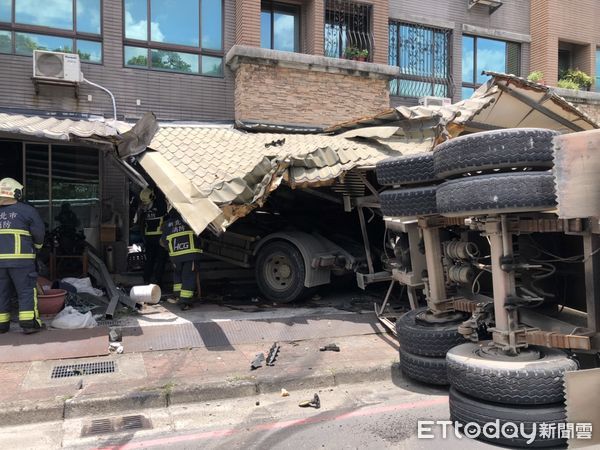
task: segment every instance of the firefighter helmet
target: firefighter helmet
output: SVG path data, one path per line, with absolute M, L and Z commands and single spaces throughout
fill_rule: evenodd
M 0 198 L 6 198 L 19 200 L 22 198 L 23 186 L 22 184 L 12 178 L 5 178 L 0 181 Z
M 150 188 L 144 188 L 140 193 L 140 199 L 142 203 L 146 205 L 151 203 L 155 198 L 155 196 L 154 191 Z

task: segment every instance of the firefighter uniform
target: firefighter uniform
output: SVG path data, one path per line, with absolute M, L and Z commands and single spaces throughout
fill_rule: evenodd
M 147 284 L 153 282 L 159 284 L 161 283 L 167 256 L 166 250 L 160 245 L 160 241 L 164 219 L 167 213 L 167 205 L 163 195 L 160 193 L 156 197 L 151 189 L 146 188 L 140 194 L 140 199 L 142 204 L 141 217 L 143 226 L 145 255 L 145 261 L 143 275 L 144 282 Z
M 196 262 L 199 256 L 202 252 L 195 234 L 175 209 L 172 209 L 164 224 L 162 236 L 162 243 L 168 250 L 171 261 L 174 267 L 173 278 L 173 292 L 179 299 L 182 309 L 188 309 L 191 305 L 191 300 L 193 296 L 196 285 L 196 272 L 197 266 Z
M 24 331 L 29 332 L 42 328 L 37 305 L 37 293 L 36 289 L 37 277 L 35 262 L 35 250 L 42 248 L 45 231 L 45 226 L 38 212 L 32 206 L 16 201 L 21 198 L 22 186 L 13 179 L 2 179 L 0 183 L 0 332 L 8 332 L 10 324 L 10 294 L 13 290 L 13 285 L 18 298 L 19 306 L 19 322 Z

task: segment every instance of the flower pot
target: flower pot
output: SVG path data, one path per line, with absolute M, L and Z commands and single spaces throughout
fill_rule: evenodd
M 362 56 L 359 56 L 358 59 L 358 61 L 364 62 L 366 61 L 366 57 Z
M 45 290 L 43 294 L 38 294 L 38 310 L 41 315 L 54 315 L 63 309 L 65 301 L 65 295 L 67 291 L 60 289 L 49 289 Z

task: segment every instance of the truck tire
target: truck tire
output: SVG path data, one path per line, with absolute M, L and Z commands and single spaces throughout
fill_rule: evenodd
M 429 182 L 435 180 L 433 157 L 434 155 L 430 152 L 420 154 L 388 158 L 378 162 L 376 165 L 376 174 L 378 183 L 384 186 L 389 186 Z
M 304 285 L 306 270 L 303 258 L 299 250 L 293 244 L 279 240 L 267 243 L 259 250 L 256 261 L 255 274 L 257 283 L 260 291 L 267 300 L 279 303 L 288 303 L 302 298 L 308 294 L 309 290 Z
M 405 375 L 410 378 L 424 383 L 444 386 L 449 384 L 447 379 L 446 368 L 447 367 L 445 358 L 441 357 L 430 357 L 415 355 L 406 351 L 400 346 L 400 368 Z
M 381 209 L 384 216 L 408 217 L 437 214 L 436 201 L 436 186 L 428 186 L 426 187 L 420 187 L 404 189 L 392 189 L 384 191 L 380 194 Z
M 517 212 L 522 211 L 536 211 L 553 209 L 556 205 L 554 178 L 550 172 L 520 172 L 477 176 L 448 181 L 438 186 L 436 198 L 438 212 L 443 215 L 450 216 L 478 215 Z
M 509 423 L 513 424 L 518 428 L 523 427 L 526 434 L 530 434 L 535 426 L 536 434 L 533 442 L 527 444 L 527 438 L 523 436 L 515 437 L 504 436 L 500 432 L 498 439 L 492 435 L 492 430 L 486 428 L 488 436 L 482 433 L 476 439 L 486 441 L 509 448 L 524 447 L 545 448 L 543 447 L 563 448 L 567 440 L 558 438 L 558 432 L 554 433 L 554 438 L 545 438 L 540 435 L 540 423 L 547 423 L 556 430 L 559 423 L 566 423 L 566 411 L 563 403 L 544 405 L 507 405 L 485 402 L 468 396 L 451 387 L 449 395 L 450 418 L 453 422 L 457 422 L 463 425 L 474 423 L 483 428 L 487 424 L 494 423 L 498 419 L 500 431 L 504 425 Z M 462 430 L 467 437 L 469 430 L 474 430 L 472 425 Z M 512 434 L 513 427 L 507 424 L 507 433 Z
M 522 129 L 505 129 L 471 134 L 446 141 L 435 148 L 433 158 L 435 174 L 439 178 L 450 178 L 473 172 L 518 168 L 550 168 L 553 164 L 553 138 L 560 134 L 555 131 L 546 129 L 524 128 Z
M 564 388 L 563 379 L 565 372 L 578 369 L 577 363 L 560 350 L 541 347 L 529 346 L 540 353 L 541 358 L 534 360 L 502 360 L 486 358 L 485 354 L 481 353 L 481 347 L 473 343 L 466 343 L 450 349 L 446 356 L 448 367 L 448 378 L 452 386 L 456 389 L 475 398 L 504 404 L 525 405 L 536 405 L 556 403 L 564 401 Z
M 445 357 L 446 353 L 453 347 L 466 342 L 463 336 L 458 333 L 458 327 L 463 320 L 457 320 L 446 323 L 429 323 L 422 320 L 418 317 L 427 311 L 427 307 L 409 311 L 396 321 L 396 326 L 397 336 L 401 347 L 407 352 L 417 355 L 431 357 Z

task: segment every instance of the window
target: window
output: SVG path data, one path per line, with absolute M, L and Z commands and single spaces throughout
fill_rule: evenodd
M 82 62 L 97 63 L 102 63 L 101 8 L 101 0 L 45 0 L 43 7 L 39 7 L 33 0 L 0 0 L 0 53 L 11 53 L 20 55 L 31 56 L 36 49 L 74 53 L 78 53 Z
M 326 0 L 324 48 L 325 56 L 337 58 L 346 58 L 357 59 L 362 58 L 372 62 L 373 37 L 372 30 L 372 6 L 343 0 Z
M 25 184 L 25 199 L 37 209 L 45 223 L 52 229 L 58 225 L 56 218 L 63 204 L 68 202 L 80 220 L 80 226 L 85 228 L 98 226 L 100 213 L 100 159 L 98 150 L 61 145 L 54 145 L 8 141 L 0 141 L 0 179 L 9 176 Z
M 452 82 L 450 58 L 451 52 L 451 31 L 412 24 L 391 22 L 389 26 L 389 47 L 388 64 L 398 66 L 401 74 L 399 78 L 390 82 L 390 94 L 405 97 L 417 97 L 427 96 L 452 97 Z
M 471 96 L 475 89 L 487 81 L 489 77 L 482 74 L 482 71 L 492 71 L 520 75 L 520 46 L 518 43 L 508 42 L 485 38 L 465 35 L 462 41 L 462 99 L 467 98 Z
M 261 47 L 270 49 L 294 52 L 299 52 L 299 7 L 295 6 L 276 3 L 269 1 L 263 1 L 261 8 Z
M 223 75 L 223 13 L 222 0 L 124 0 L 124 26 L 125 30 L 124 63 L 126 67 L 154 69 L 182 73 L 199 74 L 219 77 Z

